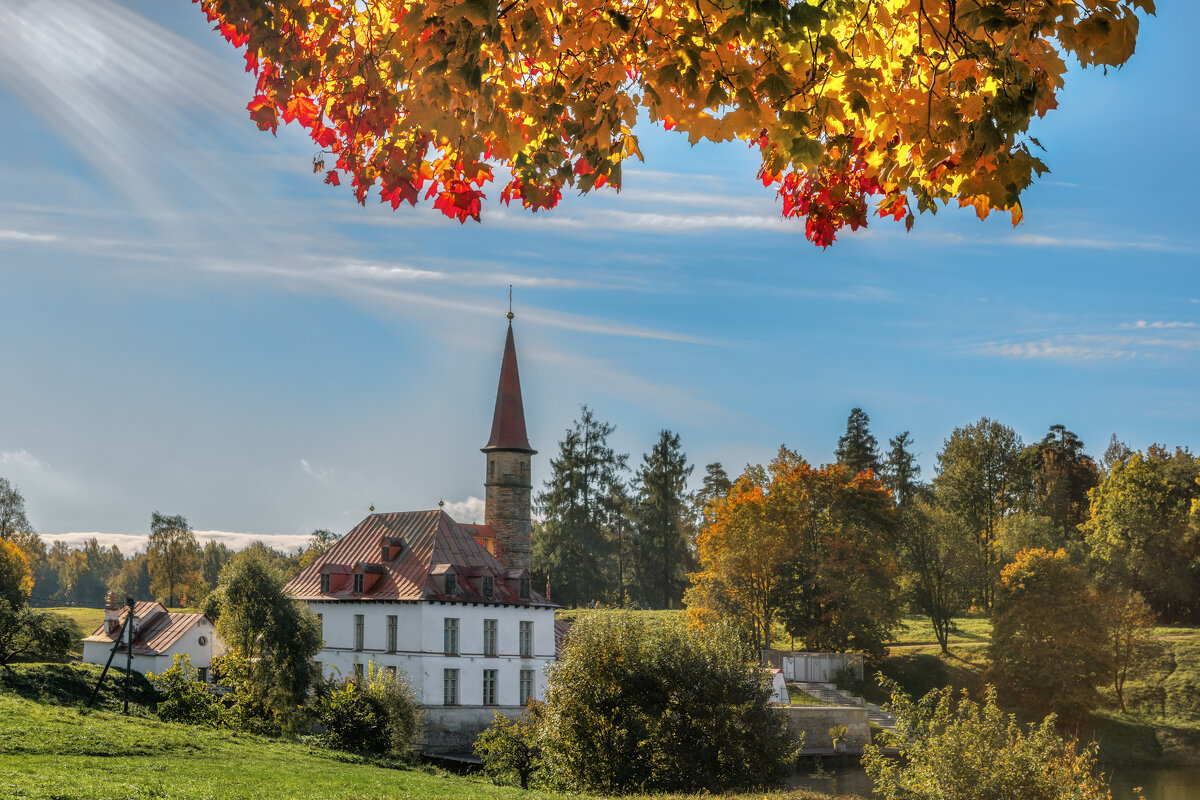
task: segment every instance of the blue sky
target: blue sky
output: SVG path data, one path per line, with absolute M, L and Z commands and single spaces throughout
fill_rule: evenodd
M 1004 216 L 979 222 L 969 208 L 922 216 L 910 235 L 897 223 L 879 222 L 823 251 L 810 245 L 753 176 L 758 163 L 743 145 L 689 147 L 682 137 L 641 125 L 645 165 L 627 165 L 624 191 L 566 198 L 558 209 L 533 215 L 487 202 L 483 224 L 461 226 L 430 211 L 357 206 L 347 189 L 327 187 L 311 174 L 312 148 L 297 131 L 261 134 L 243 111 L 253 89 L 240 58 L 186 0 L 0 0 L 0 342 L 0 474 L 20 485 L 34 526 L 51 538 L 70 533 L 145 534 L 152 510 L 185 514 L 197 530 L 297 537 L 319 526 L 345 532 L 373 506 L 390 510 L 432 508 L 442 498 L 465 522 L 476 516 L 504 330 L 507 286 L 514 284 L 517 335 L 536 482 L 547 476 L 549 456 L 584 402 L 617 427 L 614 444 L 638 461 L 663 427 L 677 431 L 698 472 L 717 459 L 735 472 L 787 443 L 815 462 L 828 461 L 851 407 L 863 406 L 880 441 L 910 429 L 928 479 L 950 430 L 986 415 L 1012 425 L 1028 442 L 1063 422 L 1098 455 L 1113 432 L 1138 449 L 1154 441 L 1200 448 L 1200 237 L 1195 217 L 1198 52 L 1189 33 L 1200 27 L 1200 5 L 1174 0 L 1143 24 L 1137 55 L 1119 72 L 1075 71 L 1055 111 L 1034 125 L 1053 171 L 1024 197 L 1025 223 L 1013 230 Z

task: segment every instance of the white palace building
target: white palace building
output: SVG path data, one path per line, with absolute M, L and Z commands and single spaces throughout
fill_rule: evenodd
M 486 446 L 486 508 L 484 525 L 459 524 L 442 510 L 372 513 L 287 584 L 290 595 L 306 601 L 322 621 L 323 647 L 317 657 L 324 674 L 349 678 L 363 673 L 370 661 L 383 670 L 406 673 L 425 708 L 427 752 L 465 751 L 497 710 L 514 717 L 529 699 L 544 699 L 546 665 L 554 659 L 556 646 L 554 604 L 534 590 L 529 573 L 532 529 L 530 459 L 536 453 L 528 443 L 510 312 L 490 439 Z

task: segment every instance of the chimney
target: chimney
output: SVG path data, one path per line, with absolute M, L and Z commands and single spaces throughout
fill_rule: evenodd
M 120 628 L 120 613 L 116 596 L 113 592 L 108 592 L 106 596 L 105 613 L 105 629 L 110 638 L 116 635 Z

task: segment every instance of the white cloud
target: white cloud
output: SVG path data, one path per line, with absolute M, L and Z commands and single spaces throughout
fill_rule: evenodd
M 19 466 L 29 468 L 34 468 L 46 466 L 45 462 L 40 460 L 28 451 L 23 448 L 15 451 L 8 451 L 0 452 L 0 464 Z
M 273 548 L 286 552 L 291 552 L 304 546 L 309 538 L 307 534 L 261 534 L 237 532 L 211 531 L 194 531 L 200 546 L 211 540 L 223 543 L 234 550 L 241 550 L 256 541 L 261 541 Z M 42 537 L 50 542 L 61 541 L 71 547 L 82 547 L 85 542 L 94 537 L 105 548 L 116 544 L 126 556 L 146 550 L 147 535 L 99 532 L 69 532 L 61 534 L 46 535 Z
M 300 459 L 299 463 L 301 471 L 319 481 L 325 481 L 334 475 L 335 471 L 333 468 L 315 468 L 305 459 Z
M 445 503 L 443 509 L 448 514 L 457 522 L 471 524 L 483 524 L 485 516 L 485 500 L 474 496 L 470 496 L 463 500 Z
M 1195 324 L 1186 322 L 1150 322 L 1139 320 L 1134 323 L 1122 324 L 1114 331 L 1060 333 L 1036 339 L 1022 340 L 997 340 L 969 347 L 968 351 L 982 355 L 1024 360 L 1039 359 L 1082 362 L 1139 359 L 1165 359 L 1200 350 L 1200 334 L 1194 331 Z
M 1158 321 L 1148 322 L 1145 320 L 1139 320 L 1131 325 L 1126 324 L 1124 327 L 1145 328 L 1154 328 L 1159 329 L 1168 328 L 1192 328 L 1198 325 L 1194 322 L 1172 321 Z

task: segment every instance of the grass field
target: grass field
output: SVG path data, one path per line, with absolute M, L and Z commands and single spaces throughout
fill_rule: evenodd
M 901 626 L 897 629 L 894 639 L 889 645 L 933 645 L 937 642 L 932 625 L 927 617 L 917 616 L 907 616 L 902 619 Z M 948 643 L 985 643 L 991 640 L 991 621 L 985 618 L 967 617 L 953 618 Z
M 104 609 L 100 608 L 66 607 L 53 607 L 38 610 L 50 611 L 68 617 L 74 626 L 76 634 L 70 654 L 71 657 L 77 660 L 82 658 L 82 638 L 94 632 L 104 622 Z

